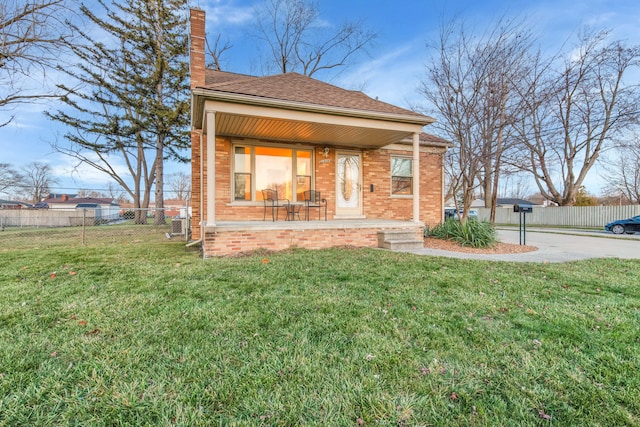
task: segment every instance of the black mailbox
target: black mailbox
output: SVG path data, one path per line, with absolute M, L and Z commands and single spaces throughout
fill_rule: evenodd
M 533 212 L 532 211 L 532 205 L 528 204 L 518 204 L 514 205 L 514 212 L 529 213 Z

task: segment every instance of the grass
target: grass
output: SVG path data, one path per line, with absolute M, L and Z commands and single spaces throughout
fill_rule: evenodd
M 203 260 L 184 250 L 184 243 L 159 239 L 152 235 L 123 244 L 47 249 L 24 248 L 2 251 L 0 282 L 0 425 L 395 425 L 526 425 L 640 425 L 640 292 L 638 286 L 640 262 L 609 259 L 560 264 L 509 264 L 426 257 L 376 250 L 294 250 L 274 254 L 260 253 L 245 257 Z

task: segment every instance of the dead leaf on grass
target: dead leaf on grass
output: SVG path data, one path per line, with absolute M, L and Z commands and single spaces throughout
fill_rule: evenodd
M 85 320 L 80 320 L 79 322 L 78 320 L 78 325 L 81 326 L 85 326 L 87 325 L 87 321 Z
M 538 410 L 538 413 L 539 417 L 545 420 L 551 420 L 551 415 L 547 414 L 542 410 Z

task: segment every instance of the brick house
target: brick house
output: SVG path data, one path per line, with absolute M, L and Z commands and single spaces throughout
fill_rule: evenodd
M 278 250 L 294 247 L 321 248 L 334 246 L 393 247 L 394 242 L 421 245 L 423 225 L 441 222 L 443 213 L 443 156 L 449 144 L 444 140 L 423 132 L 423 127 L 435 121 L 430 117 L 373 99 L 360 92 L 347 90 L 295 73 L 258 77 L 206 69 L 204 52 L 205 34 L 205 13 L 194 8 L 191 12 L 191 44 L 190 53 L 192 104 L 192 238 L 201 242 L 205 256 L 225 255 L 262 248 Z M 283 213 L 276 222 L 267 211 L 261 189 L 276 188 L 281 198 L 294 207 L 290 215 Z M 326 201 L 326 222 L 322 211 L 319 216 L 307 217 L 302 196 L 305 190 L 318 191 Z

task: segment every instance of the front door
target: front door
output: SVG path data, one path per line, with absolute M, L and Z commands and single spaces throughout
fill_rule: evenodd
M 342 152 L 338 151 L 336 165 L 336 218 L 363 218 L 362 205 L 362 157 L 360 153 L 350 152 Z

